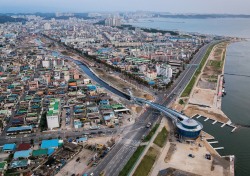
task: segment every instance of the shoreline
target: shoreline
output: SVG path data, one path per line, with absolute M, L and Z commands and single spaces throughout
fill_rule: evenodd
M 233 43 L 237 42 L 241 42 L 243 40 L 233 39 L 229 41 L 224 41 L 219 43 L 214 46 L 207 59 L 205 64 L 200 73 L 189 96 L 187 97 L 179 97 L 176 101 L 172 106 L 175 109 L 179 111 L 184 111 L 185 114 L 191 117 L 197 114 L 225 123 L 231 124 L 231 119 L 221 110 L 222 104 L 222 94 L 223 84 L 223 77 L 225 68 L 226 58 L 226 54 L 228 46 Z M 184 101 L 184 105 L 180 105 L 180 101 Z M 216 80 L 216 85 L 215 83 Z

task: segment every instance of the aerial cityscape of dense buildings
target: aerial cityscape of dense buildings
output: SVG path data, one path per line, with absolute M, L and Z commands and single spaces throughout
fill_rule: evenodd
M 143 163 L 147 156 L 153 158 L 154 162 L 144 170 L 147 175 L 167 175 L 167 173 L 187 175 L 234 175 L 234 157 L 221 157 L 217 151 L 221 147 L 213 148 L 210 143 L 213 138 L 202 130 L 203 126 L 197 119 L 205 115 L 197 108 L 191 113 L 184 112 L 183 103 L 203 108 L 214 108 L 214 104 L 207 104 L 196 99 L 195 95 L 203 91 L 213 95 L 215 99 L 208 101 L 215 103 L 218 111 L 224 91 L 224 81 L 222 68 L 225 60 L 225 46 L 235 38 L 202 34 L 135 27 L 129 25 L 129 21 L 141 18 L 147 18 L 159 16 L 150 12 L 123 13 L 122 15 L 103 13 L 90 13 L 86 15 L 58 12 L 44 16 L 35 14 L 15 14 L 11 18 L 22 18 L 22 22 L 0 24 L 0 110 L 1 148 L 0 173 L 4 174 L 46 175 L 108 175 L 142 175 Z M 232 132 L 237 128 L 223 116 L 217 116 L 212 120 L 234 128 Z M 198 77 L 201 72 L 204 77 Z M 157 166 L 152 166 L 157 162 Z

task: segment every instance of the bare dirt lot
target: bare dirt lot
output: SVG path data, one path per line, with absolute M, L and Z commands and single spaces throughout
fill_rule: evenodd
M 184 112 L 187 116 L 191 117 L 197 114 L 213 119 L 218 121 L 226 123 L 229 120 L 227 116 L 220 110 L 219 109 L 217 110 L 209 108 L 204 108 L 197 106 L 189 105 L 185 108 Z
M 221 111 L 221 96 L 219 96 L 219 90 L 218 86 L 221 75 L 224 71 L 224 67 L 225 53 L 228 42 L 224 42 L 215 46 L 209 56 L 205 66 L 201 72 L 201 74 L 198 79 L 197 83 L 194 87 L 189 98 L 188 103 L 185 103 L 184 112 L 187 115 L 191 117 L 198 114 L 223 122 L 227 122 L 229 120 L 227 116 Z

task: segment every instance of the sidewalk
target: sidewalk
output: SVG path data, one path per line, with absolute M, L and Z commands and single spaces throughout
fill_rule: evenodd
M 149 175 L 155 176 L 153 175 L 158 175 L 158 173 L 161 169 L 162 170 L 166 168 L 166 164 L 168 164 L 164 162 L 165 158 L 166 157 L 170 147 L 170 143 L 168 140 L 166 144 L 160 151 L 160 156 L 159 156 L 154 164 L 153 168 L 152 166 L 151 174 Z
M 137 161 L 130 173 L 130 175 L 133 175 L 138 166 L 141 162 L 144 156 L 147 152 L 150 147 L 152 146 L 153 142 L 158 134 L 162 129 L 165 125 L 165 122 L 164 117 L 161 121 L 160 125 L 153 136 L 152 137 L 150 141 L 148 142 L 147 146 L 144 150 L 140 157 Z

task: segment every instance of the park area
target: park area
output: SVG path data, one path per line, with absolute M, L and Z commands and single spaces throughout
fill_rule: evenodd
M 151 146 L 143 158 L 141 162 L 135 171 L 133 175 L 134 176 L 147 176 L 149 173 L 154 164 L 159 153 L 159 151 L 152 147 Z

